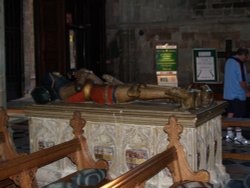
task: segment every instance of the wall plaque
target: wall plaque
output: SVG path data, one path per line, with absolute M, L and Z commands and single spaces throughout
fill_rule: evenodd
M 201 82 L 205 83 L 210 82 L 218 82 L 218 73 L 217 58 L 217 54 L 215 49 L 204 48 L 200 48 L 198 49 L 193 49 L 193 78 L 194 82 Z

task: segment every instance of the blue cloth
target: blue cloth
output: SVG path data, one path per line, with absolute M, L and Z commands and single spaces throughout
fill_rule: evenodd
M 101 182 L 106 176 L 106 170 L 104 169 L 84 169 L 80 171 L 76 175 L 71 178 L 72 182 L 73 183 L 79 186 L 79 185 L 92 186 L 97 184 Z
M 59 182 L 50 184 L 42 188 L 76 188 L 80 186 L 93 186 L 98 184 L 99 183 L 106 177 L 107 173 L 106 169 L 82 169 L 84 170 L 80 170 L 76 175 L 72 177 L 70 182 Z
M 240 64 L 235 60 L 231 58 L 230 58 L 226 61 L 225 66 L 225 68 L 224 73 L 225 71 L 224 78 L 224 89 L 223 98 L 227 100 L 240 99 L 238 100 L 245 101 L 246 99 L 246 91 L 240 86 L 240 82 L 242 82 L 242 78 Z M 247 84 L 248 83 L 248 79 L 246 69 L 245 63 L 244 65 L 244 71 L 246 79 Z

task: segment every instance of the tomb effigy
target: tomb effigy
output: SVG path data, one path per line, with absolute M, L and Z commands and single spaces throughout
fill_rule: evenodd
M 30 120 L 30 138 L 31 152 L 67 141 L 73 136 L 67 125 L 71 116 L 74 111 L 80 111 L 82 115 L 86 120 L 85 135 L 89 144 L 89 150 L 95 159 L 104 159 L 108 161 L 110 166 L 109 174 L 114 178 L 129 170 L 165 149 L 167 139 L 162 129 L 170 116 L 174 115 L 183 126 L 183 132 L 180 140 L 186 151 L 187 159 L 192 170 L 196 171 L 202 169 L 206 170 L 210 173 L 211 183 L 218 187 L 223 187 L 229 178 L 222 163 L 221 122 L 221 116 L 226 106 L 225 102 L 213 101 L 210 91 L 204 86 L 204 90 L 198 91 L 187 90 L 175 87 L 163 87 L 151 85 L 137 85 L 125 84 L 116 80 L 113 84 L 109 79 L 109 84 L 104 84 L 99 80 L 96 82 L 87 82 L 88 78 L 80 76 L 77 81 L 77 85 L 73 84 L 66 87 L 61 87 L 58 93 L 64 92 L 63 97 L 62 101 L 43 104 L 36 104 L 26 107 L 25 112 Z M 70 171 L 75 167 L 66 159 L 56 163 L 52 166 L 45 167 L 40 173 L 41 177 L 46 174 L 47 179 L 39 179 L 47 183 L 54 180 L 53 176 L 59 177 Z M 157 187 L 162 186 L 167 187 L 172 185 L 172 179 L 168 170 L 164 170 L 146 183 L 147 187 Z M 126 99 L 112 103 L 108 103 L 106 99 L 110 87 L 114 90 L 110 93 L 115 94 L 116 99 Z M 104 96 L 100 102 L 94 102 L 93 93 L 98 93 L 104 91 Z M 79 101 L 72 103 L 71 99 L 80 94 L 84 94 L 84 102 L 80 103 Z M 93 74 L 88 74 L 88 76 L 93 76 Z M 95 92 L 90 92 L 94 88 Z
M 60 74 L 50 73 L 49 74 L 46 87 L 38 87 L 33 90 L 31 94 L 36 103 L 45 104 L 54 100 L 58 98 L 65 102 L 74 103 L 80 103 L 90 101 L 92 101 L 98 104 L 109 104 L 107 105 L 125 103 L 137 100 L 141 100 L 145 101 L 149 100 L 164 99 L 170 102 L 177 103 L 181 104 L 181 109 L 191 109 L 209 106 L 213 102 L 213 98 L 211 94 L 211 91 L 207 85 L 202 86 L 201 90 L 185 89 L 178 87 L 166 87 L 156 85 L 140 84 L 126 84 L 114 78 L 110 75 L 103 75 L 103 78 L 106 82 L 103 81 L 98 77 L 91 71 L 84 69 L 80 69 L 74 73 L 75 81 L 71 82 L 61 75 Z

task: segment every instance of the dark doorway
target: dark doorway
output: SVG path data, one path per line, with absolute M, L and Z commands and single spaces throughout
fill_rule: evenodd
M 51 72 L 56 71 L 66 75 L 66 72 L 73 68 L 86 68 L 94 71 L 97 75 L 101 75 L 105 69 L 105 11 L 105 0 L 34 0 L 35 10 L 35 14 L 36 58 L 36 76 L 38 85 L 43 83 L 43 79 L 47 72 Z M 75 39 L 72 41 L 72 36 Z
M 22 33 L 22 0 L 4 0 L 5 32 L 5 49 L 6 55 L 5 53 L 6 65 L 6 79 L 7 101 L 19 98 L 23 96 L 23 76 L 24 72 L 23 63 L 23 56 Z

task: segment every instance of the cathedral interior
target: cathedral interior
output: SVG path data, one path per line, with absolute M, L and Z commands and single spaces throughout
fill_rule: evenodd
M 6 110 L 21 110 L 19 114 L 10 115 L 9 126 L 16 149 L 20 153 L 29 153 L 37 149 L 33 142 L 41 142 L 46 145 L 50 142 L 50 134 L 55 135 L 56 127 L 54 131 L 48 127 L 60 124 L 60 117 L 67 119 L 69 113 L 76 109 L 81 109 L 87 120 L 96 130 L 96 138 L 89 136 L 95 131 L 91 128 L 86 129 L 87 139 L 91 141 L 91 152 L 96 154 L 98 147 L 102 148 L 102 156 L 114 158 L 111 171 L 116 177 L 120 172 L 114 165 L 124 158 L 121 154 L 114 154 L 114 148 L 120 148 L 120 144 L 130 152 L 137 147 L 137 152 L 148 157 L 161 151 L 163 146 L 158 141 L 155 132 L 168 120 L 164 116 L 174 114 L 184 126 L 183 144 L 187 149 L 189 162 L 194 169 L 205 168 L 210 172 L 215 187 L 242 188 L 250 187 L 250 167 L 249 146 L 232 142 L 227 142 L 227 128 L 221 126 L 221 121 L 225 116 L 226 103 L 223 99 L 224 67 L 227 58 L 235 54 L 237 49 L 243 46 L 250 49 L 250 16 L 250 0 L 232 0 L 228 1 L 218 0 L 178 0 L 174 1 L 166 0 L 137 1 L 115 0 L 0 0 L 0 105 Z M 105 98 L 104 102 L 91 96 L 98 105 L 92 104 L 85 95 L 84 103 L 75 98 L 69 100 L 78 100 L 79 104 L 64 103 L 62 96 L 71 95 L 72 87 L 64 88 L 63 93 L 58 91 L 56 98 L 45 104 L 38 104 L 31 92 L 36 88 L 48 85 L 48 73 L 65 76 L 72 84 L 71 73 L 79 70 L 87 70 L 88 76 L 92 74 L 98 97 L 100 92 L 99 85 L 111 86 L 112 94 L 110 101 Z M 213 99 L 208 102 L 204 99 L 199 101 L 197 96 L 204 85 L 209 99 L 211 91 Z M 209 54 L 205 60 L 210 63 L 209 71 L 205 74 L 199 63 L 203 58 L 204 54 Z M 235 159 L 223 158 L 223 153 L 229 153 L 246 154 L 246 158 Z M 245 138 L 250 140 L 250 122 L 242 127 L 242 133 Z M 64 138 L 63 134 L 58 132 L 58 139 L 51 142 L 60 143 Z M 188 102 L 190 98 L 186 91 L 190 91 L 190 87 L 194 91 L 192 95 L 192 105 Z M 82 84 L 79 80 L 77 88 L 74 84 L 73 90 L 82 89 Z M 43 129 L 36 126 L 42 121 L 47 125 Z M 120 136 L 120 131 L 132 140 L 123 140 L 125 136 Z M 246 63 L 247 70 L 250 74 L 250 64 Z M 130 164 L 121 168 L 124 173 Z M 247 110 L 250 115 L 250 104 L 247 104 Z M 117 124 L 128 128 L 123 130 Z M 12 181 L 8 186 L 1 187 L 14 186 Z M 112 76 L 104 79 L 103 75 Z M 244 121 L 249 122 L 248 116 Z M 204 65 L 204 71 L 208 70 Z M 103 127 L 99 124 L 103 121 Z M 105 132 L 105 128 L 111 129 Z M 104 93 L 104 97 L 109 94 Z M 42 133 L 48 129 L 47 133 Z

